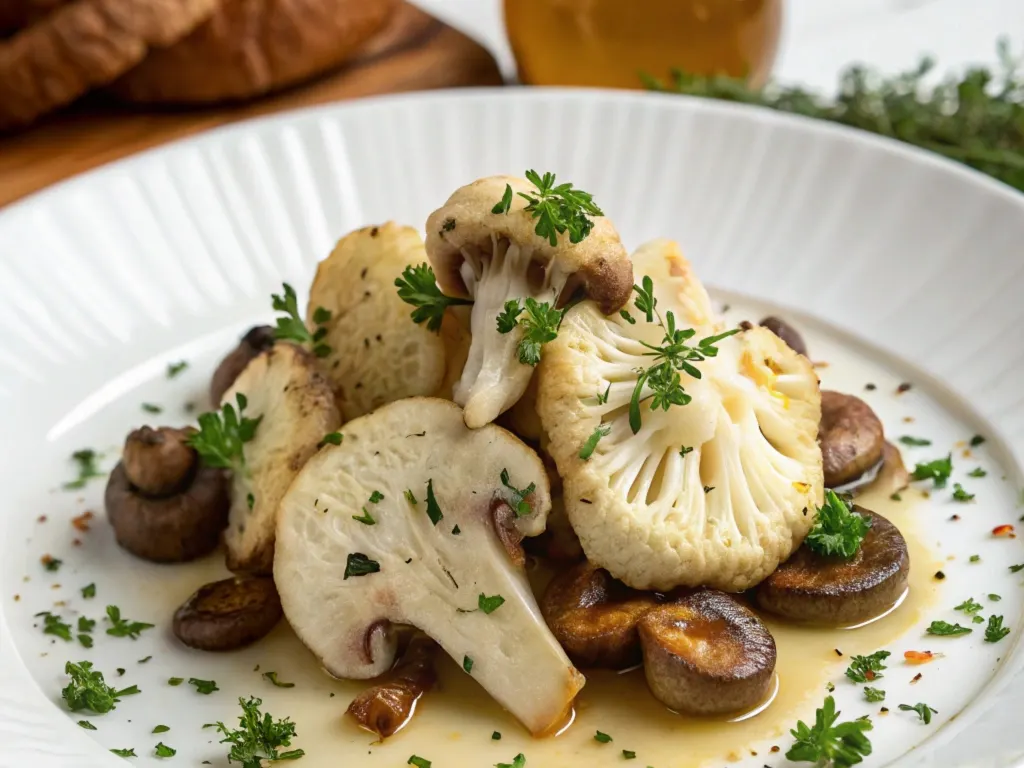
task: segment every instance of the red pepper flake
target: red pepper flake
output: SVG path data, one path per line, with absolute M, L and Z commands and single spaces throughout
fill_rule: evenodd
M 922 664 L 931 662 L 935 658 L 935 654 L 930 651 L 921 651 L 909 650 L 904 653 L 905 662 L 911 664 Z
M 38 524 L 39 523 L 45 523 L 48 519 L 46 515 L 44 514 L 45 515 L 40 515 L 37 519 Z
M 875 679 L 876 675 L 874 671 L 870 669 L 866 669 L 864 674 L 867 681 L 872 681 Z
M 996 537 L 1006 537 L 1015 538 L 1014 527 L 1012 524 L 1003 524 L 992 529 L 992 535 Z
M 74 527 L 79 531 L 86 532 L 90 530 L 89 522 L 96 516 L 92 511 L 87 511 L 73 518 L 71 522 Z
M 82 545 L 82 543 L 80 539 L 76 538 L 72 540 L 72 545 L 77 547 Z
M 904 382 L 899 384 L 896 390 L 897 394 L 902 394 L 908 391 L 912 388 L 912 383 Z
M 780 751 L 780 747 L 776 745 L 774 745 L 770 748 L 770 752 L 775 753 L 779 752 Z
M 951 521 L 957 521 L 961 519 L 959 515 L 957 514 L 953 514 L 950 518 Z
M 923 676 L 923 673 L 919 673 L 913 677 L 909 684 L 915 684 L 920 681 Z

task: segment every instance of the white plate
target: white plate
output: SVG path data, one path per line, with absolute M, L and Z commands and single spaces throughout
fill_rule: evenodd
M 875 719 L 873 763 L 1006 765 L 1024 752 L 1024 730 L 1017 725 L 1024 689 L 1010 683 L 1021 666 L 1022 589 L 1006 565 L 1024 560 L 1019 541 L 991 537 L 995 523 L 1016 522 L 1024 444 L 1024 258 L 1024 198 L 983 177 L 911 149 L 834 127 L 731 105 L 654 95 L 548 90 L 441 93 L 365 101 L 240 124 L 135 157 L 65 183 L 0 212 L 0 489 L 4 534 L 0 554 L 0 766 L 92 768 L 120 764 L 107 748 L 133 746 L 147 765 L 160 738 L 180 751 L 170 764 L 224 763 L 224 751 L 198 723 L 235 719 L 234 695 L 261 694 L 277 716 L 294 715 L 307 756 L 299 765 L 400 765 L 416 750 L 415 730 L 392 747 L 370 748 L 336 723 L 344 704 L 328 698 L 326 679 L 283 692 L 264 684 L 241 657 L 186 653 L 169 636 L 167 613 L 199 580 L 135 561 L 117 548 L 102 519 L 81 535 L 68 522 L 85 509 L 101 510 L 102 481 L 77 494 L 60 491 L 72 451 L 88 445 L 106 452 L 108 468 L 127 429 L 145 420 L 140 402 L 161 402 L 166 422 L 184 421 L 183 401 L 201 400 L 212 365 L 245 326 L 269 315 L 268 296 L 284 280 L 305 288 L 315 264 L 345 230 L 389 219 L 418 224 L 457 186 L 481 175 L 549 169 L 594 194 L 631 248 L 654 235 L 679 239 L 703 279 L 754 320 L 760 298 L 801 317 L 814 354 L 834 363 L 821 371 L 825 384 L 860 388 L 869 378 L 879 389 L 866 395 L 894 433 L 926 434 L 935 444 L 907 455 L 908 461 L 934 458 L 977 431 L 989 438 L 970 461 L 958 457 L 955 481 L 979 463 L 990 476 L 970 482 L 978 501 L 956 506 L 945 491 L 913 509 L 913 527 L 949 578 L 929 585 L 928 612 L 896 643 L 885 680 L 893 713 Z M 62 707 L 63 662 L 89 658 L 110 677 L 117 666 L 129 668 L 122 680 L 144 690 L 84 732 Z M 100 635 L 91 652 L 41 635 L 31 616 L 62 599 L 64 615 L 100 615 L 107 602 L 119 603 L 127 616 L 160 625 L 135 642 Z M 932 619 L 954 620 L 953 604 L 991 592 L 1002 593 L 999 609 L 1014 632 L 995 646 L 980 637 L 924 639 L 920 631 Z M 472 741 L 486 725 L 449 740 L 450 753 L 429 755 L 436 766 L 491 764 L 534 749 L 505 717 L 503 742 Z M 619 764 L 619 751 L 596 752 L 585 721 L 562 739 L 559 763 Z M 837 686 L 836 696 L 847 717 L 876 712 L 842 676 L 843 661 L 811 658 Z M 331 753 L 314 754 L 300 716 L 314 690 L 322 695 L 326 734 L 337 739 Z M 945 651 L 915 687 L 898 657 L 908 648 Z M 216 677 L 224 690 L 208 697 L 164 684 L 169 676 Z M 926 701 L 940 711 L 931 726 L 920 725 L 894 705 Z M 38 558 L 48 551 L 66 562 L 57 575 L 43 571 Z M 192 363 L 185 375 L 166 381 L 165 365 L 181 358 Z M 764 733 L 760 748 L 790 744 L 789 736 Z M 799 705 L 798 716 L 811 719 L 822 692 Z M 78 588 L 96 581 L 95 605 L 79 598 Z M 749 763 L 779 765 L 782 754 L 762 754 Z M 894 386 L 907 378 L 916 388 L 897 400 Z M 158 722 L 173 727 L 166 735 L 149 735 Z

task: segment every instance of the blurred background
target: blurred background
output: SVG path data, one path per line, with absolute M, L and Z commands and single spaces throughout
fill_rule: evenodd
M 933 149 L 1021 188 L 1024 184 L 1024 91 L 1014 70 L 1015 36 L 1024 26 L 1024 2 L 1017 0 L 415 0 L 0 0 L 0 206 L 57 180 L 148 147 L 232 121 L 291 108 L 381 94 L 448 87 L 567 85 L 657 90 L 753 103 L 859 127 Z

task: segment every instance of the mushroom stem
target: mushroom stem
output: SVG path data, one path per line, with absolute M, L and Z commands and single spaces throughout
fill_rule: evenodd
M 186 442 L 192 430 L 163 427 L 156 429 L 145 426 L 130 433 L 127 437 L 123 453 L 124 469 L 131 484 L 147 496 L 164 496 L 177 492 L 185 483 L 192 473 L 197 461 L 197 453 Z

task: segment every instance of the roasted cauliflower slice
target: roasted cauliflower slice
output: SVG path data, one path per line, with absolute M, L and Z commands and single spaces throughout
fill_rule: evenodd
M 525 390 L 533 373 L 537 355 L 524 357 L 520 345 L 525 333 L 522 323 L 506 331 L 499 330 L 498 319 L 510 301 L 517 301 L 529 311 L 529 302 L 555 309 L 580 296 L 591 298 L 604 313 L 615 312 L 627 302 L 632 283 L 632 271 L 628 257 L 610 220 L 594 215 L 589 233 L 575 244 L 567 233 L 547 238 L 536 234 L 537 222 L 520 193 L 536 196 L 538 188 L 525 179 L 498 176 L 480 179 L 455 191 L 445 204 L 428 217 L 426 248 L 440 288 L 447 295 L 472 299 L 472 342 L 461 378 L 454 390 L 454 402 L 464 406 L 466 423 L 474 429 L 488 423 L 515 404 Z M 498 210 L 505 198 L 508 204 Z
M 434 394 L 441 389 L 446 373 L 446 337 L 458 338 L 458 323 L 446 314 L 440 335 L 409 321 L 408 306 L 395 294 L 394 283 L 406 268 L 423 263 L 427 259 L 423 241 L 413 228 L 390 223 L 359 229 L 342 238 L 328 257 L 319 264 L 311 289 L 307 312 L 307 324 L 310 328 L 327 330 L 322 340 L 330 350 L 322 360 L 322 366 L 332 385 L 344 420 L 356 418 L 384 404 L 407 397 Z M 461 364 L 453 376 L 461 374 Z
M 641 373 L 656 363 L 654 348 L 665 345 L 666 325 L 694 326 L 693 345 L 727 330 L 714 317 L 707 295 L 674 244 L 663 241 L 641 248 L 633 261 L 638 277 L 651 277 L 657 304 L 649 322 L 642 307 L 629 309 L 634 323 L 618 315 L 608 317 L 586 302 L 567 315 L 557 339 L 549 344 L 539 372 L 538 410 L 550 440 L 548 448 L 563 479 L 566 510 L 588 558 L 633 588 L 662 590 L 699 584 L 737 592 L 759 583 L 802 542 L 823 495 L 822 460 L 815 440 L 821 411 L 818 380 L 808 361 L 791 350 L 768 330 L 753 328 L 717 341 L 717 351 L 692 362 L 701 378 L 680 370 L 680 382 L 690 402 L 656 409 L 649 378 L 637 393 L 639 424 L 629 414 Z
M 414 625 L 430 636 L 499 702 L 535 734 L 544 734 L 562 723 L 583 680 L 545 624 L 526 577 L 522 537 L 542 534 L 551 502 L 545 469 L 536 454 L 512 435 L 493 424 L 474 431 L 466 427 L 460 407 L 436 398 L 411 398 L 387 405 L 346 425 L 343 443 L 325 448 L 306 465 L 283 499 L 278 525 L 274 575 L 286 617 L 297 634 L 333 676 L 358 679 L 373 678 L 392 668 L 398 643 L 392 624 Z

